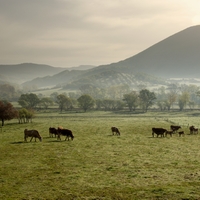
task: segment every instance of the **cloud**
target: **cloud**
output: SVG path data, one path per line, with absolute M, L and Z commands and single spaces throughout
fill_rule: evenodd
M 49 64 L 57 66 L 72 66 L 84 64 L 107 64 L 111 62 L 115 62 L 138 53 L 153 44 L 199 21 L 199 15 L 196 8 L 192 3 L 197 3 L 197 0 L 185 1 L 187 0 L 170 0 L 166 1 L 154 0 L 151 1 L 147 0 L 140 1 L 136 0 L 127 1 L 115 0 L 109 0 L 105 1 L 95 0 L 90 1 L 85 0 L 18 0 L 0 0 L 0 24 L 1 28 L 0 45 L 4 47 L 0 49 L 0 63 L 6 63 L 33 62 Z

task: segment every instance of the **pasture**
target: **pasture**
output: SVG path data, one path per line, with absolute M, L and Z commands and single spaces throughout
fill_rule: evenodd
M 192 135 L 189 134 L 188 124 L 200 127 L 199 112 L 176 112 L 162 113 L 150 112 L 143 114 L 134 114 L 103 112 L 73 113 L 37 113 L 32 123 L 24 124 L 18 124 L 16 120 L 6 121 L 5 125 L 0 133 L 0 199 L 16 199 L 67 200 L 73 199 L 90 200 L 94 199 L 103 200 L 158 199 L 200 199 L 200 134 Z M 162 138 L 152 137 L 151 127 L 162 127 L 169 130 L 170 124 L 180 125 L 185 133 L 185 137 L 179 137 L 178 134 Z M 74 136 L 74 140 L 64 141 L 64 137 L 61 136 L 61 141 L 49 137 L 48 128 L 62 126 L 73 131 Z M 24 142 L 24 128 L 38 130 L 43 139 L 42 142 L 30 142 L 30 137 Z M 111 129 L 112 125 L 118 127 L 121 134 L 120 136 L 112 135 Z

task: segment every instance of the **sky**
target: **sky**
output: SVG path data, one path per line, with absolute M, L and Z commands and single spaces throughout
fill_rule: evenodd
M 82 65 L 93 65 L 98 66 L 117 62 L 133 56 L 153 45 L 168 37 L 189 27 L 200 24 L 200 0 L 128 0 L 26 0 L 0 0 L 0 64 L 12 64 L 29 63 L 46 64 L 55 67 L 62 67 L 67 68 Z

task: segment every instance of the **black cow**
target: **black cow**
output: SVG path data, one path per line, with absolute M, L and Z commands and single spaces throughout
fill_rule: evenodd
M 58 132 L 56 128 L 52 127 L 50 127 L 49 130 L 49 137 L 53 137 L 54 134 L 55 138 L 57 134 L 58 136 Z
M 177 132 L 177 130 L 178 130 L 182 127 L 180 126 L 171 125 L 170 127 L 172 131 Z
M 184 136 L 184 131 L 180 131 L 179 133 L 178 131 L 179 137 Z
M 154 138 L 154 133 L 157 134 L 157 138 L 160 134 L 161 137 L 164 137 L 164 134 L 167 130 L 163 128 L 152 128 L 152 135 Z
M 66 136 L 65 140 L 68 139 L 68 141 L 70 137 L 72 141 L 74 138 L 72 131 L 68 129 L 63 129 L 59 128 L 57 129 L 58 131 L 58 139 L 62 140 L 61 139 L 60 135 L 61 137 L 61 135 Z
M 197 133 L 198 135 L 198 128 L 193 127 L 195 126 L 191 126 L 189 127 L 190 133 L 190 134 Z
M 111 127 L 111 130 L 114 136 L 114 133 L 116 133 L 116 135 L 120 135 L 120 132 L 118 128 L 116 127 Z
M 167 130 L 165 133 L 166 138 L 168 134 L 172 137 L 172 134 L 175 132 L 172 130 Z

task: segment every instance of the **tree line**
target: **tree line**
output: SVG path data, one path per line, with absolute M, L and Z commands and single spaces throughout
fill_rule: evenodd
M 137 91 L 132 91 L 126 86 L 113 86 L 111 91 L 109 87 L 110 96 L 106 95 L 105 88 L 104 90 L 90 85 L 84 85 L 80 90 L 80 92 L 72 92 L 59 94 L 56 92 L 52 93 L 49 97 L 41 96 L 43 95 L 27 94 L 22 94 L 17 102 L 23 107 L 28 108 L 33 108 L 46 109 L 50 106 L 57 105 L 61 112 L 65 110 L 72 110 L 76 108 L 84 109 L 82 110 L 86 111 L 92 108 L 98 110 L 122 110 L 127 107 L 130 111 L 134 111 L 139 108 L 145 112 L 153 106 L 161 111 L 165 110 L 169 111 L 175 107 L 181 111 L 185 109 L 185 108 L 194 109 L 195 107 L 200 105 L 200 91 L 198 86 L 192 85 L 187 85 L 169 84 L 168 88 L 164 87 L 157 88 L 152 91 L 149 90 L 144 87 Z
M 153 91 L 148 90 L 143 86 L 141 90 L 137 91 L 130 91 L 130 89 L 127 85 L 110 87 L 109 90 L 97 88 L 93 86 L 89 85 L 85 85 L 80 88 L 80 92 L 72 92 L 59 94 L 56 92 L 52 93 L 49 97 L 39 94 L 29 93 L 21 94 L 17 100 L 15 90 L 11 87 L 7 86 L 3 89 L 5 94 L 5 88 L 8 88 L 10 93 L 14 92 L 14 98 L 22 108 L 16 110 L 11 103 L 7 100 L 5 100 L 5 97 L 11 97 L 8 94 L 4 96 L 4 100 L 0 95 L 0 118 L 3 126 L 5 120 L 9 120 L 13 118 L 17 118 L 20 123 L 26 123 L 31 122 L 34 115 L 34 110 L 47 109 L 52 106 L 57 107 L 60 112 L 71 110 L 80 109 L 84 110 L 85 112 L 90 109 L 103 110 L 107 111 L 120 110 L 127 108 L 131 112 L 140 109 L 145 112 L 154 105 L 157 109 L 161 110 L 171 110 L 175 106 L 181 111 L 187 107 L 193 110 L 195 106 L 200 104 L 200 91 L 198 86 L 194 85 L 187 85 L 169 84 L 167 88 L 163 87 L 158 88 Z M 110 97 L 108 94 L 109 91 Z

